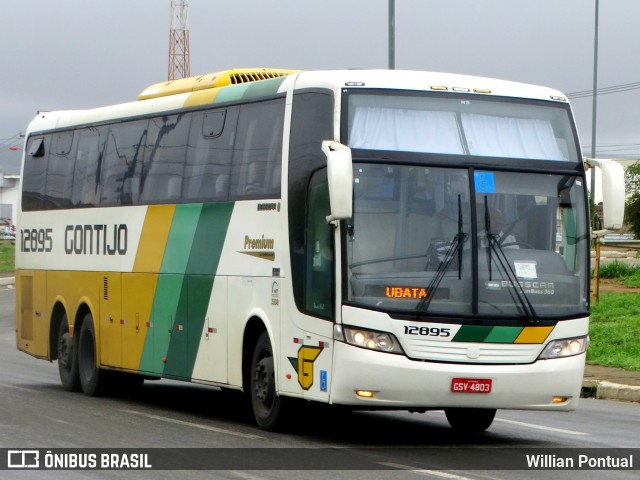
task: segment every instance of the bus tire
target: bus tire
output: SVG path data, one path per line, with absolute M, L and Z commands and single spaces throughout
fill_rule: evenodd
M 92 397 L 102 395 L 106 389 L 108 372 L 99 369 L 97 365 L 96 352 L 96 338 L 92 315 L 89 312 L 84 318 L 81 325 L 77 344 L 78 348 L 77 355 L 80 384 L 85 395 Z
M 58 366 L 59 376 L 64 390 L 71 392 L 80 391 L 81 387 L 78 369 L 77 350 L 77 336 L 70 336 L 69 329 L 68 318 L 66 312 L 62 317 L 58 331 L 57 348 Z
M 264 430 L 275 430 L 280 424 L 280 414 L 282 399 L 276 392 L 275 374 L 273 350 L 268 334 L 265 330 L 257 340 L 255 347 L 251 366 L 250 395 L 253 412 L 257 425 Z
M 479 433 L 488 429 L 491 425 L 494 419 L 496 413 L 496 409 L 459 408 L 452 408 L 450 409 L 445 409 L 445 414 L 450 425 L 454 430 L 465 433 Z

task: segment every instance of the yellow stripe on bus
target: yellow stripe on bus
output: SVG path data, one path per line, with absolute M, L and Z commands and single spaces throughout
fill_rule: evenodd
M 207 105 L 213 103 L 218 94 L 222 90 L 219 88 L 213 88 L 213 89 L 197 91 L 189 95 L 187 99 L 184 104 L 184 108 L 196 106 Z
M 159 272 L 162 262 L 176 206 L 174 205 L 153 205 L 148 207 L 143 227 L 136 257 L 133 269 L 134 272 Z
M 543 343 L 552 331 L 554 327 L 550 326 L 551 327 L 525 327 L 521 333 L 519 334 L 514 343 L 539 344 Z

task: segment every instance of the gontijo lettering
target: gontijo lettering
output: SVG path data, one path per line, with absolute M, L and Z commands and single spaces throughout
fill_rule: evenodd
M 105 224 L 96 224 L 92 225 L 67 225 L 65 228 L 65 236 L 64 245 L 66 254 L 99 255 L 126 255 L 128 244 L 128 229 L 126 224 L 114 224 L 113 227 Z

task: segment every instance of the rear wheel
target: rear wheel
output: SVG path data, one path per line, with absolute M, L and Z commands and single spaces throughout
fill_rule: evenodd
M 88 396 L 99 396 L 103 394 L 106 389 L 108 381 L 108 372 L 99 369 L 97 365 L 96 354 L 96 343 L 95 328 L 93 322 L 92 314 L 86 314 L 83 320 L 78 337 L 78 349 L 77 356 L 79 377 L 81 386 L 84 393 Z
M 62 318 L 58 332 L 57 350 L 58 358 L 58 367 L 59 375 L 63 388 L 67 391 L 79 391 L 81 387 L 78 370 L 78 364 L 76 352 L 77 336 L 70 336 L 69 329 L 68 318 L 65 313 Z
M 265 330 L 260 336 L 255 346 L 251 369 L 251 382 L 250 386 L 251 400 L 255 420 L 259 427 L 265 430 L 273 430 L 279 426 L 281 420 L 280 415 L 282 400 L 276 393 L 275 373 L 273 351 L 268 334 Z
M 482 432 L 490 427 L 494 419 L 496 413 L 495 409 L 454 408 L 453 408 L 449 409 L 445 409 L 445 413 L 450 426 L 457 431 L 468 433 L 477 433 Z

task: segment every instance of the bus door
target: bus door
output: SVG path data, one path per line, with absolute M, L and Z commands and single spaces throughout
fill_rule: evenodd
M 306 242 L 306 306 L 310 315 L 305 315 L 304 325 L 305 335 L 303 347 L 298 351 L 298 377 L 305 398 L 328 401 L 330 374 L 332 370 L 332 349 L 335 308 L 335 244 L 334 235 L 336 230 L 334 226 L 327 223 L 326 217 L 330 214 L 329 193 L 326 174 L 326 170 L 321 170 L 312 176 L 308 192 L 307 237 Z

